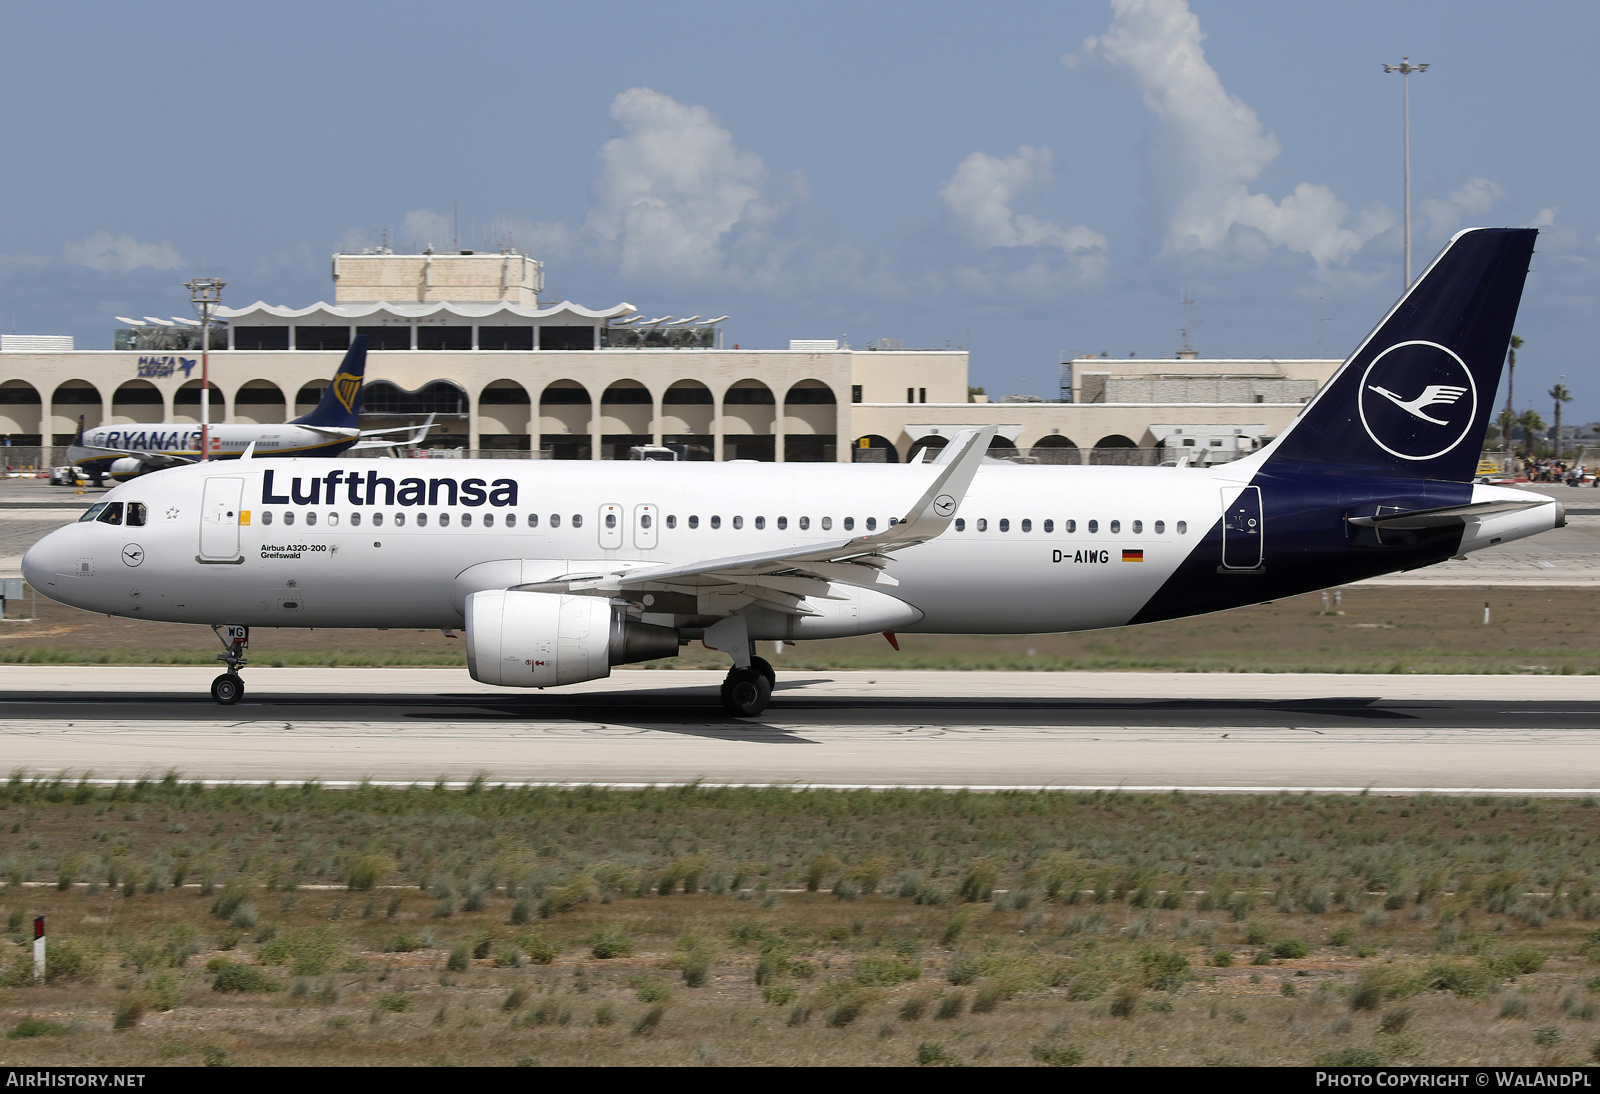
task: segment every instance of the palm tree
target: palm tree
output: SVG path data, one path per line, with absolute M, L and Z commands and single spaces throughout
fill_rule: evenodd
M 1517 424 L 1523 429 L 1525 450 L 1530 457 L 1534 455 L 1534 435 L 1545 428 L 1545 423 L 1539 413 L 1531 408 L 1518 417 Z
M 1514 374 L 1516 362 L 1516 351 L 1523 347 L 1524 341 L 1520 336 L 1512 334 L 1507 356 L 1508 366 L 1508 378 L 1507 399 L 1503 416 L 1508 423 L 1506 434 L 1509 440 L 1510 432 L 1510 425 L 1515 424 L 1516 418 L 1513 410 L 1514 380 Z
M 1561 457 L 1561 438 L 1560 434 L 1563 403 L 1572 401 L 1573 397 L 1563 384 L 1559 383 L 1547 392 L 1554 401 L 1554 419 L 1553 440 L 1554 458 L 1559 461 Z

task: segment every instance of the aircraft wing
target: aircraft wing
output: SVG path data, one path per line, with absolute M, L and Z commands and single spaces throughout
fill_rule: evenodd
M 197 461 L 195 457 L 178 453 L 138 450 L 75 443 L 69 447 L 68 460 L 75 464 L 86 458 L 130 458 L 138 460 L 151 471 L 186 465 Z
M 905 514 L 885 529 L 868 535 L 681 564 L 641 565 L 608 573 L 568 574 L 548 581 L 516 586 L 522 590 L 609 593 L 656 588 L 686 590 L 716 587 L 716 591 L 789 614 L 811 614 L 802 602 L 808 596 L 838 600 L 829 585 L 890 586 L 899 584 L 882 570 L 891 562 L 893 552 L 931 540 L 948 529 L 996 430 L 992 426 L 960 433 L 946 449 L 949 454 L 935 478 Z
M 403 426 L 361 431 L 359 435 L 360 439 L 351 449 L 355 450 L 419 445 L 425 439 L 437 415 L 430 413 L 425 422 L 416 427 Z M 368 440 L 372 438 L 395 433 L 409 433 L 407 437 L 386 441 Z

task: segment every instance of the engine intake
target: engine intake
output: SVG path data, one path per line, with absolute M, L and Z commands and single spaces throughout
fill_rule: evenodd
M 679 646 L 675 629 L 628 621 L 624 609 L 597 597 L 503 590 L 473 592 L 465 601 L 468 672 L 479 682 L 501 686 L 546 687 L 608 677 L 611 666 L 677 655 Z

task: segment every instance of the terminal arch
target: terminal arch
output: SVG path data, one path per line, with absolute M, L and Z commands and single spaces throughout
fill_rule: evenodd
M 479 439 L 477 447 L 527 450 L 531 445 L 532 400 L 528 389 L 517 380 L 502 378 L 493 381 L 483 387 L 477 398 L 478 429 Z
M 591 455 L 591 418 L 593 407 L 592 395 L 583 384 L 573 379 L 560 379 L 549 384 L 541 391 L 539 403 L 539 422 L 540 448 L 548 451 L 553 459 L 589 459 Z
M 897 450 L 891 440 L 879 435 L 868 435 L 856 439 L 852 447 L 852 457 L 854 462 L 871 462 L 894 463 L 900 462 Z
M 950 438 L 938 435 L 929 435 L 916 439 L 909 449 L 907 461 L 913 463 L 918 461 L 920 453 L 925 449 L 930 449 L 936 454 L 949 444 Z
M 0 383 L 0 433 L 14 444 L 36 445 L 41 443 L 43 412 L 42 399 L 39 390 L 26 380 L 15 379 Z
M 252 424 L 273 424 L 285 422 L 287 416 L 286 397 L 282 388 L 274 382 L 266 379 L 253 379 L 240 386 L 234 393 L 234 420 Z
M 713 430 L 714 398 L 708 386 L 698 380 L 684 379 L 672 383 L 663 394 L 660 427 L 663 444 L 679 446 L 684 458 L 692 460 L 709 460 L 714 452 L 715 440 Z
M 135 423 L 159 423 L 165 419 L 165 401 L 159 388 L 148 380 L 135 379 L 126 381 L 117 388 L 112 394 L 111 419 L 112 424 Z
M 198 422 L 200 418 L 200 396 L 202 380 L 196 378 L 184 382 L 174 394 L 173 420 L 179 422 Z M 213 382 L 209 389 L 209 422 L 219 423 L 225 420 L 225 401 L 221 392 Z
M 59 384 L 51 395 L 51 421 L 55 444 L 69 444 L 76 434 L 80 418 L 85 428 L 93 428 L 103 423 L 103 400 L 97 388 L 89 381 L 75 378 Z
M 1047 434 L 1036 441 L 1030 453 L 1040 463 L 1075 465 L 1081 463 L 1081 450 L 1069 437 L 1057 434 Z
M 654 415 L 654 402 L 652 394 L 643 383 L 632 379 L 623 379 L 611 383 L 602 394 L 599 429 L 604 459 L 627 459 L 631 446 L 652 444 L 652 423 Z

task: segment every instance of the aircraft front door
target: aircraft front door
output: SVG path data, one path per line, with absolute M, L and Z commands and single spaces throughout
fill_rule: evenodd
M 1223 568 L 1229 570 L 1258 570 L 1263 566 L 1264 552 L 1264 532 L 1262 503 L 1260 487 L 1249 486 L 1238 491 L 1236 496 L 1229 498 L 1235 491 L 1227 490 L 1223 491 L 1224 510 L 1222 560 Z
M 224 562 L 242 561 L 239 549 L 240 506 L 242 499 L 244 479 L 235 477 L 220 477 L 206 479 L 203 496 L 200 531 L 199 557 L 201 561 Z

